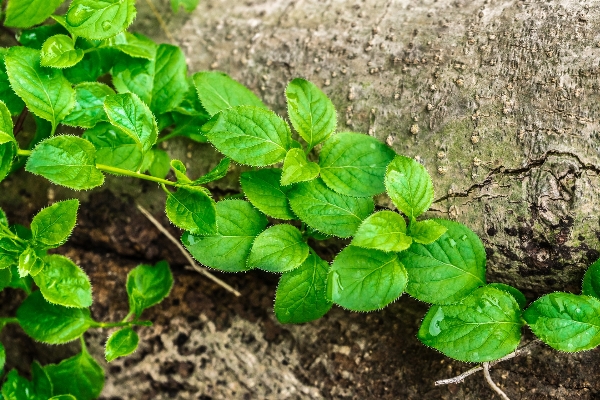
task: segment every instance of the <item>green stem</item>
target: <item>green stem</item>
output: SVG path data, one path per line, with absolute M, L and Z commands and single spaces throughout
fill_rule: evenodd
M 167 180 L 135 172 L 106 165 L 100 164 L 96 164 L 96 168 L 99 170 L 119 175 L 122 175 L 137 178 L 154 182 L 162 184 L 174 186 L 178 186 L 176 182 L 174 182 Z
M 134 317 L 134 312 L 132 311 L 130 311 L 127 315 L 122 321 L 123 322 L 127 322 L 133 315 Z
M 143 326 L 151 326 L 153 322 L 149 321 L 135 321 L 105 322 L 99 322 L 95 321 L 91 325 L 91 327 L 98 328 L 105 328 L 122 327 Z
M 30 156 L 32 152 L 33 151 L 29 150 L 18 149 L 17 151 L 17 155 L 22 156 Z
M 80 340 L 82 353 L 87 353 L 87 347 L 84 338 L 83 333 L 80 337 Z
M 3 325 L 11 323 L 19 323 L 18 319 L 15 317 L 8 317 L 4 318 L 0 318 L 0 325 Z

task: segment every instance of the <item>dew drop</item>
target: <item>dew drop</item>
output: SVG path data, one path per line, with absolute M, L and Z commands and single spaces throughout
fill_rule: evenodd
M 110 30 L 112 27 L 112 23 L 110 21 L 106 20 L 107 21 L 103 21 L 101 25 L 103 30 L 106 31 Z
M 462 237 L 461 235 L 461 240 L 465 241 L 466 239 L 467 241 L 467 235 L 463 235 Z
M 450 246 L 454 248 L 455 246 L 456 248 L 456 244 L 457 244 L 455 240 L 451 238 L 448 238 L 448 242 L 450 245 Z
M 77 27 L 81 25 L 87 21 L 91 17 L 94 12 L 92 8 L 82 4 L 78 4 L 67 12 L 66 19 L 67 23 L 73 27 Z
M 432 336 L 436 336 L 440 334 L 441 332 L 440 324 L 444 319 L 444 313 L 442 308 L 440 306 L 436 312 L 430 323 L 429 328 L 429 332 Z

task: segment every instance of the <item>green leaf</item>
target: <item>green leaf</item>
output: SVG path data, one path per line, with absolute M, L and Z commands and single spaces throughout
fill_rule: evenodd
M 429 175 L 424 167 L 416 161 L 410 158 L 402 156 L 396 156 L 393 161 L 389 164 L 385 177 L 385 185 L 388 194 L 398 209 L 412 219 L 417 217 L 428 209 L 433 201 L 434 195 L 433 184 Z
M 499 289 L 504 291 L 510 294 L 517 302 L 521 310 L 525 309 L 527 302 L 526 298 L 523 293 L 519 290 L 511 286 L 501 283 L 491 283 L 486 286 Z
M 476 290 L 458 304 L 448 305 L 435 305 L 430 308 L 423 321 L 418 333 L 418 337 L 423 343 L 436 349 L 448 356 L 457 360 L 469 362 L 483 362 L 496 360 L 514 351 L 517 347 L 521 338 L 521 311 L 515 299 L 509 294 L 501 290 L 486 286 Z
M 222 153 L 239 163 L 255 166 L 267 166 L 282 161 L 292 145 L 291 132 L 286 122 L 281 118 L 271 111 L 251 106 L 240 106 L 222 111 L 206 125 L 211 128 L 206 135 L 210 142 Z
M 248 171 L 241 174 L 240 181 L 244 194 L 253 205 L 266 215 L 283 220 L 297 219 L 289 207 L 286 193 L 290 189 L 282 188 L 280 184 L 282 173 L 281 169 L 262 169 L 254 171 Z
M 6 381 L 2 387 L 2 392 L 0 398 L 8 400 L 47 400 L 52 393 L 41 387 L 40 388 L 36 388 L 33 382 L 28 381 L 26 378 L 20 376 L 16 370 L 11 370 L 6 377 Z M 38 368 L 40 368 L 36 361 L 32 366 L 34 374 Z M 50 385 L 49 389 L 52 389 Z
M 124 169 L 131 171 L 138 171 L 144 157 L 141 145 L 134 139 L 118 128 L 108 123 L 102 122 L 97 124 L 94 128 L 88 130 L 83 134 L 82 138 L 91 142 L 94 146 L 96 150 L 96 163 Z
M 243 85 L 230 78 L 229 76 L 221 72 L 198 72 L 193 77 L 200 101 L 207 112 L 212 116 L 222 111 L 233 107 L 242 106 L 253 106 L 263 108 L 267 108 L 258 97 Z
M 104 103 L 104 107 L 109 120 L 112 124 L 120 129 L 140 144 L 144 152 L 149 151 L 156 142 L 158 133 L 158 128 L 154 117 L 147 105 L 142 102 L 136 94 L 129 93 L 107 96 Z
M 171 0 L 171 6 L 172 10 L 175 14 L 180 9 L 178 8 L 183 7 L 186 12 L 190 13 L 194 11 L 198 5 L 199 4 L 199 0 Z
M 4 25 L 17 28 L 28 28 L 39 24 L 45 21 L 58 7 L 65 0 L 9 0 L 6 10 L 6 20 L 4 21 Z
M 600 299 L 600 260 L 598 260 L 590 266 L 586 272 L 583 279 L 582 292 L 585 295 L 591 296 Z
M 176 177 L 178 183 L 183 184 L 191 184 L 191 180 L 186 176 L 187 169 L 186 167 L 181 160 L 174 159 L 170 161 L 170 166 Z
M 326 286 L 329 264 L 314 254 L 310 254 L 300 267 L 283 274 L 280 279 L 276 294 L 274 311 L 279 322 L 284 323 L 303 323 L 312 321 L 320 318 L 328 312 L 332 306 L 332 302 L 327 297 Z
M 480 286 L 485 285 L 486 261 L 485 248 L 477 235 L 465 226 L 455 222 L 436 218 L 436 222 L 448 229 L 436 242 L 427 245 L 413 243 L 409 249 L 399 254 L 400 261 L 406 266 L 409 276 L 408 293 L 419 300 L 435 304 L 450 304 L 459 301 Z
M 304 222 L 313 228 L 324 233 L 345 238 L 354 235 L 363 220 L 373 212 L 374 204 L 372 198 L 357 198 L 342 195 L 330 190 L 321 180 L 317 179 L 312 181 L 300 183 L 288 192 L 289 203 L 294 213 Z
M 1 269 L 0 270 L 0 291 L 4 290 L 7 287 L 9 287 L 12 280 L 12 273 L 10 268 L 3 268 Z M 0 373 L 2 372 L 2 368 L 0 366 Z
M 263 231 L 268 222 L 266 218 L 248 202 L 240 200 L 227 200 L 218 202 L 216 206 L 218 234 L 209 236 L 195 236 L 184 232 L 182 242 L 195 259 L 206 266 L 228 272 L 239 272 L 248 270 L 247 261 L 251 248 L 256 236 Z
M 76 223 L 79 201 L 75 199 L 57 202 L 41 211 L 32 219 L 31 228 L 34 242 L 37 248 L 42 248 L 46 249 L 58 247 L 64 243 L 70 235 Z
M 300 135 L 308 144 L 310 148 L 325 140 L 336 131 L 337 117 L 334 105 L 328 97 L 312 83 L 303 79 L 297 78 L 290 82 L 286 90 L 289 119 L 296 130 Z
M 72 67 L 84 58 L 84 51 L 81 49 L 75 49 L 73 38 L 63 34 L 50 37 L 44 43 L 41 50 L 41 64 L 43 67 L 64 68 Z
M 19 323 L 25 332 L 35 340 L 49 344 L 59 344 L 68 342 L 76 339 L 88 329 L 93 321 L 87 308 L 69 308 L 47 302 L 40 291 L 35 291 L 26 298 L 18 309 L 16 315 Z
M 7 216 L 5 212 L 0 207 L 0 225 L 7 227 L 9 226 L 9 224 Z
M 93 145 L 87 140 L 72 136 L 57 136 L 45 140 L 38 144 L 32 152 L 26 164 L 27 171 L 41 176 L 56 184 L 65 186 L 72 189 L 83 190 L 101 186 L 104 181 L 104 175 L 95 167 L 95 155 L 96 151 Z
M 229 169 L 230 163 L 230 158 L 225 157 L 210 171 L 208 173 L 193 181 L 193 185 L 201 185 L 218 180 L 226 176 Z
M 73 0 L 66 15 L 66 19 L 67 29 L 75 35 L 89 39 L 107 39 L 125 30 L 134 20 L 136 13 L 134 0 Z
M 48 374 L 38 362 L 34 361 L 31 366 L 32 372 L 32 383 L 33 391 L 41 398 L 46 399 L 52 396 L 53 388 L 52 383 Z
M 101 76 L 108 72 L 112 66 L 113 58 L 116 51 L 112 49 L 105 49 L 99 48 L 85 53 L 84 57 L 79 63 L 72 67 L 62 70 L 64 75 L 72 84 L 77 84 L 96 81 Z
M 129 355 L 137 349 L 139 342 L 139 336 L 132 328 L 128 327 L 119 330 L 110 335 L 106 344 L 105 355 L 107 362 L 111 362 L 117 358 Z
M 259 268 L 266 271 L 279 273 L 290 271 L 300 266 L 308 256 L 309 252 L 309 247 L 305 242 L 300 231 L 291 225 L 283 224 L 270 227 L 259 235 L 255 240 L 252 247 L 248 261 L 248 268 Z
M 4 365 L 5 367 L 6 358 L 6 354 L 4 346 L 0 342 L 0 373 L 3 373 Z
M 78 400 L 92 400 L 99 397 L 103 389 L 105 377 L 103 369 L 89 354 L 85 349 L 81 353 L 62 361 L 58 364 L 49 364 L 45 368 L 53 384 L 55 395 L 72 395 Z
M 93 128 L 97 123 L 109 120 L 104 109 L 104 102 L 107 96 L 115 95 L 115 93 L 111 88 L 104 84 L 95 82 L 86 82 L 75 86 L 76 96 L 76 104 L 72 111 L 65 118 L 62 123 L 67 125 L 85 128 Z
M 18 40 L 23 46 L 39 50 L 41 50 L 43 45 L 46 40 L 55 35 L 68 35 L 68 31 L 59 23 L 53 23 L 53 24 L 37 26 L 37 27 L 21 31 Z
M 8 108 L 4 102 L 0 101 L 0 182 L 7 176 L 11 169 L 13 160 L 16 155 L 17 148 L 18 146 L 13 134 L 13 124 L 10 112 Z
M 407 284 L 407 273 L 402 264 L 394 253 L 387 253 L 377 250 L 348 246 L 337 255 L 332 264 L 328 278 L 328 290 L 329 296 L 334 303 L 353 311 L 370 311 L 381 309 L 401 296 Z
M 67 395 L 59 395 L 51 397 L 49 400 L 77 400 L 75 397 L 69 394 L 65 394 Z
M 376 249 L 388 252 L 400 252 L 409 248 L 412 242 L 412 238 L 406 235 L 406 224 L 404 218 L 397 213 L 390 211 L 381 211 L 373 214 L 364 220 L 358 229 L 351 244 L 358 247 Z
M 575 352 L 593 349 L 600 344 L 600 300 L 593 297 L 576 295 L 568 293 L 556 292 L 542 297 L 531 304 L 524 314 L 524 318 L 535 335 L 545 343 L 557 350 L 568 352 Z
M 216 205 L 213 199 L 201 188 L 181 187 L 174 193 L 169 193 L 166 202 L 166 214 L 170 221 L 176 226 L 193 234 L 208 235 L 214 235 L 217 233 L 216 216 Z
M 409 235 L 415 242 L 423 244 L 430 244 L 434 242 L 446 232 L 447 228 L 433 220 L 428 220 L 418 221 L 414 220 L 409 227 Z
M 142 170 L 146 169 L 152 176 L 164 179 L 170 171 L 170 157 L 165 151 L 157 149 L 151 149 L 145 156 L 144 160 L 142 164 Z
M 88 277 L 83 270 L 69 259 L 63 256 L 57 254 L 48 256 L 44 259 L 46 266 L 38 275 L 34 276 L 34 281 L 47 301 L 51 303 L 67 307 L 83 308 L 91 306 L 92 302 L 92 294 L 91 285 Z
M 34 249 L 28 247 L 19 257 L 19 262 L 18 266 L 19 276 L 22 278 L 28 275 L 35 276 L 43 270 L 45 266 L 44 260 L 40 257 L 38 255 Z
M 9 110 L 11 115 L 17 115 L 21 113 L 25 106 L 25 104 L 21 98 L 14 92 L 10 84 L 8 76 L 6 70 L 5 60 L 4 59 L 8 49 L 4 48 L 0 48 L 0 99 L 5 103 Z
M 12 47 L 5 57 L 6 68 L 10 83 L 16 94 L 23 99 L 30 111 L 51 123 L 54 129 L 69 113 L 75 104 L 75 92 L 60 70 L 40 66 L 40 51 L 22 47 Z
M 300 182 L 313 180 L 319 176 L 320 168 L 318 164 L 308 161 L 302 149 L 294 148 L 289 150 L 285 158 L 283 166 L 283 173 L 281 177 L 281 185 L 285 186 Z
M 200 143 L 204 143 L 208 142 L 204 132 L 202 132 L 202 127 L 208 122 L 207 115 L 196 115 L 190 116 L 173 112 L 171 114 L 174 120 L 175 126 L 173 130 L 169 134 L 170 138 L 178 136 L 186 137 L 192 140 Z
M 129 298 L 130 310 L 139 317 L 144 310 L 159 303 L 168 296 L 173 284 L 173 277 L 167 262 L 161 261 L 154 266 L 142 264 L 133 269 L 128 275 L 127 280 L 126 287 Z
M 127 32 L 122 32 L 114 37 L 106 40 L 104 45 L 118 50 L 134 58 L 141 58 L 149 60 L 155 58 L 157 45 L 152 40 L 140 34 L 134 34 Z

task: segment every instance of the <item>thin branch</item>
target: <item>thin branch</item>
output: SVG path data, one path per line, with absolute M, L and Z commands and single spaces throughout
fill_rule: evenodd
M 472 368 L 465 372 L 455 377 L 436 381 L 435 384 L 437 386 L 451 384 L 461 383 L 464 379 L 473 374 L 483 369 L 482 365 Z
M 137 207 L 148 220 L 153 223 L 158 230 L 162 233 L 174 244 L 175 244 L 187 260 L 196 271 L 210 279 L 239 298 L 242 294 L 229 285 L 213 275 L 205 268 L 198 265 L 176 238 L 172 236 L 170 232 L 159 222 L 144 208 L 137 203 Z
M 169 30 L 167 25 L 156 7 L 152 1 L 153 0 L 145 0 L 147 4 L 150 8 L 153 14 L 158 21 L 161 28 L 167 37 L 171 42 L 172 44 L 176 44 L 177 43 L 172 35 Z
M 484 362 L 483 365 L 483 370 L 485 378 L 490 387 L 504 400 L 510 400 L 510 399 L 495 383 L 492 379 L 489 370 L 490 366 L 490 362 Z

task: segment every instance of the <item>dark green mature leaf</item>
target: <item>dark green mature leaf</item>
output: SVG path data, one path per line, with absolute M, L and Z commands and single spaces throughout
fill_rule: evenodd
M 248 261 L 248 268 L 259 268 L 270 272 L 274 272 L 278 273 L 290 271 L 300 266 L 308 256 L 309 252 L 309 247 L 305 242 L 300 231 L 296 228 L 287 224 L 280 224 L 269 228 L 256 237 L 252 247 Z
M 281 185 L 285 186 L 300 182 L 313 180 L 319 176 L 320 168 L 318 164 L 308 161 L 302 149 L 294 148 L 289 150 L 285 158 L 283 166 L 283 172 L 281 178 Z
M 130 93 L 120 94 L 105 97 L 104 108 L 109 119 L 112 124 L 120 129 L 140 144 L 144 152 L 149 151 L 156 142 L 158 133 L 158 128 L 154 117 L 147 105 L 143 103 L 137 95 Z
M 79 63 L 72 67 L 62 70 L 65 77 L 73 84 L 78 84 L 88 82 L 94 82 L 101 76 L 108 72 L 111 68 L 114 60 L 113 59 L 119 54 L 113 49 L 100 48 L 95 50 L 87 52 Z
M 328 281 L 328 290 L 329 296 L 334 303 L 353 311 L 373 311 L 384 307 L 395 300 L 403 293 L 407 283 L 407 274 L 402 264 L 394 253 L 387 253 L 377 250 L 348 246 L 336 256 L 329 272 Z
M 18 265 L 20 255 L 26 248 L 25 244 L 18 243 L 15 239 L 8 237 L 0 237 L 0 270 L 3 269 Z
M 87 140 L 72 136 L 57 136 L 43 141 L 36 146 L 28 160 L 26 166 L 27 171 L 44 177 L 54 183 L 78 190 L 90 189 L 102 185 L 104 181 L 104 175 L 95 167 L 95 159 L 96 151 L 93 145 Z
M 141 145 L 134 139 L 118 128 L 109 123 L 101 122 L 93 128 L 86 131 L 82 137 L 92 143 L 96 149 L 96 163 L 124 169 L 131 171 L 137 171 L 141 164 L 144 157 Z
M 62 361 L 58 364 L 50 364 L 45 367 L 53 385 L 55 395 L 72 395 L 78 400 L 92 400 L 99 397 L 104 385 L 105 376 L 102 368 L 89 354 L 84 348 L 81 353 Z
M 89 39 L 107 39 L 125 30 L 134 20 L 136 13 L 134 0 L 73 0 L 66 15 L 66 19 L 67 29 L 75 35 Z
M 159 303 L 168 296 L 173 284 L 173 277 L 167 262 L 161 261 L 154 266 L 148 265 L 140 265 L 135 268 L 128 274 L 126 286 L 131 311 L 139 317 L 144 310 Z
M 171 0 L 171 4 L 172 10 L 175 14 L 180 9 L 178 8 L 183 7 L 185 11 L 190 13 L 195 10 L 199 3 L 199 0 Z
M 4 102 L 0 101 L 0 182 L 7 176 L 11 169 L 13 160 L 16 155 L 17 148 L 18 146 L 13 134 L 13 124 L 10 112 L 8 108 Z
M 198 96 L 203 106 L 211 116 L 230 108 L 240 106 L 253 106 L 267 109 L 266 107 L 258 97 L 243 85 L 230 78 L 229 76 L 221 72 L 198 72 L 193 77 L 194 83 L 198 92 Z
M 406 233 L 406 224 L 404 218 L 397 213 L 390 211 L 381 211 L 373 214 L 364 220 L 358 229 L 351 244 L 358 247 L 377 249 L 388 252 L 400 252 L 410 247 L 412 240 Z
M 79 201 L 75 199 L 57 202 L 41 211 L 32 219 L 31 228 L 34 242 L 37 248 L 42 248 L 46 249 L 58 247 L 64 243 L 70 235 L 76 223 Z
M 15 93 L 11 87 L 7 73 L 4 59 L 8 49 L 4 48 L 0 48 L 0 97 L 1 101 L 5 103 L 9 110 L 11 115 L 17 115 L 23 111 L 25 104 L 21 98 Z
M 429 175 L 423 166 L 416 161 L 410 158 L 402 156 L 396 156 L 393 161 L 389 164 L 385 177 L 385 185 L 388 194 L 398 209 L 412 219 L 417 217 L 429 208 L 434 198 L 433 184 Z
M 542 297 L 531 304 L 524 314 L 524 318 L 535 335 L 545 343 L 557 350 L 568 352 L 575 352 L 593 349 L 600 344 L 600 300 L 593 297 L 576 295 L 568 293 L 556 292 Z
M 447 228 L 433 220 L 427 220 L 419 221 L 413 220 L 409 228 L 409 235 L 415 242 L 423 244 L 430 244 L 434 242 L 441 236 L 446 232 Z
M 216 214 L 216 206 L 214 200 L 201 188 L 181 187 L 174 193 L 169 193 L 167 197 L 166 206 L 166 213 L 171 222 L 180 228 L 193 234 L 206 235 L 213 235 L 217 233 Z
M 44 260 L 39 256 L 33 248 L 28 247 L 19 257 L 19 261 L 18 268 L 19 274 L 22 278 L 28 275 L 35 276 L 43 270 L 45 266 Z
M 280 279 L 276 294 L 274 311 L 279 322 L 284 323 L 303 323 L 312 321 L 320 318 L 328 312 L 332 306 L 332 302 L 327 297 L 327 277 L 329 264 L 314 254 L 310 254 L 300 267 L 283 274 Z
M 247 270 L 247 260 L 254 241 L 257 235 L 263 231 L 268 222 L 265 216 L 253 207 L 250 203 L 240 200 L 225 200 L 216 203 L 218 234 L 207 236 L 196 236 L 185 233 L 182 238 L 182 242 L 195 259 L 206 266 L 228 272 L 239 272 Z
M 44 42 L 51 37 L 57 35 L 68 35 L 68 31 L 60 24 L 55 23 L 47 25 L 42 25 L 29 29 L 21 31 L 21 32 L 18 38 L 19 42 L 24 46 L 39 50 L 41 50 Z
M 10 268 L 3 268 L 1 269 L 0 270 L 0 291 L 4 290 L 5 288 L 9 286 L 12 280 L 12 273 Z M 1 366 L 0 368 L 0 374 L 1 372 Z
M 10 267 L 12 279 L 8 287 L 25 291 L 26 293 L 30 293 L 32 289 L 33 283 L 32 276 L 20 277 L 17 264 L 15 264 Z
M 76 49 L 72 38 L 66 35 L 60 34 L 48 38 L 44 43 L 41 50 L 41 64 L 43 67 L 64 68 L 72 67 L 84 58 L 84 51 L 81 49 Z
M 5 58 L 6 68 L 10 83 L 16 94 L 23 99 L 30 111 L 51 123 L 54 129 L 69 113 L 75 104 L 75 92 L 60 70 L 52 68 L 48 68 L 40 66 L 40 51 L 28 48 L 15 46 L 11 48 Z
M 496 288 L 504 291 L 512 295 L 519 305 L 522 310 L 527 306 L 527 302 L 526 298 L 523 293 L 519 290 L 511 286 L 501 283 L 491 283 L 486 286 Z
M 42 366 L 36 361 L 34 361 L 31 366 L 32 380 L 33 391 L 41 397 L 45 399 L 51 397 L 53 392 L 53 388 L 52 383 L 49 376 Z
M 583 279 L 582 291 L 584 295 L 592 296 L 600 300 L 600 260 L 598 260 L 590 266 L 586 272 Z
M 45 21 L 58 7 L 64 0 L 9 0 L 6 10 L 6 19 L 3 24 L 10 27 L 23 28 L 28 28 L 39 24 Z
M 0 373 L 3 373 L 4 368 L 6 360 L 6 354 L 5 349 L 2 343 L 0 343 Z
M 342 195 L 330 190 L 321 180 L 317 179 L 312 181 L 300 183 L 287 193 L 291 208 L 296 215 L 304 222 L 313 228 L 324 233 L 346 238 L 354 235 L 363 220 L 373 212 L 374 204 L 372 198 L 357 198 Z
M 452 221 L 438 219 L 434 221 L 448 229 L 437 241 L 428 245 L 413 243 L 410 248 L 399 255 L 400 261 L 406 266 L 409 276 L 407 292 L 419 300 L 435 304 L 450 304 L 459 301 L 480 286 L 485 285 L 486 259 L 485 248 L 477 235 L 465 226 Z
M 29 381 L 25 378 L 20 376 L 16 370 L 11 370 L 6 377 L 6 381 L 2 387 L 0 398 L 8 400 L 48 400 L 52 394 L 52 386 L 47 375 L 36 361 L 32 365 L 32 369 L 33 381 Z
M 87 128 L 93 128 L 97 123 L 109 120 L 104 109 L 104 102 L 107 96 L 116 94 L 109 86 L 96 82 L 86 82 L 75 86 L 76 96 L 76 105 L 61 123 L 72 126 Z
M 59 344 L 68 342 L 77 338 L 90 327 L 93 321 L 87 308 L 69 308 L 47 302 L 40 291 L 35 291 L 26 298 L 18 309 L 16 314 L 19 323 L 25 332 L 35 340 L 45 343 L 52 344 Z
M 266 215 L 276 218 L 286 220 L 297 219 L 290 209 L 286 193 L 290 188 L 282 188 L 280 184 L 282 173 L 281 169 L 262 169 L 254 171 L 248 171 L 241 174 L 240 181 L 244 194 L 253 205 Z
M 155 58 L 157 45 L 153 41 L 143 35 L 137 33 L 133 34 L 128 32 L 122 32 L 114 37 L 106 40 L 105 42 L 105 46 L 114 48 L 134 58 L 141 58 L 149 60 Z
M 39 288 L 45 299 L 49 302 L 67 307 L 83 308 L 91 306 L 92 302 L 92 294 L 91 285 L 88 277 L 83 270 L 69 259 L 60 255 L 50 255 L 44 259 L 46 266 L 39 274 L 34 277 L 34 281 Z
M 106 344 L 105 355 L 107 362 L 110 362 L 116 359 L 116 358 L 126 356 L 132 353 L 137 349 L 139 342 L 139 336 L 132 328 L 128 327 L 119 330 L 110 335 Z

